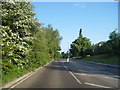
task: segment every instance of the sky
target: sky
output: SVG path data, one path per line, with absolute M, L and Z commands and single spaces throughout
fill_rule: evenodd
M 116 2 L 32 2 L 30 3 L 34 5 L 34 11 L 36 14 L 36 16 L 35 16 L 39 21 L 40 22 L 46 24 L 43 26 L 48 26 L 46 25 L 51 24 L 53 28 L 58 30 L 63 39 L 62 40 L 60 45 L 62 50 L 60 50 L 66 52 L 70 46 L 70 45 L 74 40 L 78 38 L 80 28 L 82 28 L 82 32 L 83 36 L 89 38 L 92 44 L 98 43 L 98 42 L 102 41 L 106 41 L 109 39 L 108 37 L 110 33 L 111 32 L 117 28 L 118 28 L 118 3 Z

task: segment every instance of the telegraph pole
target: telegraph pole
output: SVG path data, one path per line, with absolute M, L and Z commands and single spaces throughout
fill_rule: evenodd
M 118 33 L 120 33 L 120 0 L 113 0 L 116 1 L 118 2 Z
M 69 41 L 68 43 L 68 49 L 67 53 L 68 55 L 67 62 L 69 62 L 69 52 L 70 54 L 69 47 Z

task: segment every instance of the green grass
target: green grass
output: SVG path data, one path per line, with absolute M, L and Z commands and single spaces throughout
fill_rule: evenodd
M 22 70 L 22 69 L 19 71 L 13 72 L 9 72 L 6 74 L 2 74 L 2 85 L 4 85 L 14 80 L 27 73 L 29 72 L 25 69 Z
M 120 63 L 118 63 L 118 58 L 120 58 L 120 56 L 111 55 L 107 54 L 103 54 L 99 55 L 96 55 L 88 57 L 83 58 L 79 58 L 77 59 L 83 60 L 96 62 L 108 64 L 111 64 L 120 65 Z
M 6 74 L 2 74 L 2 82 L 1 81 L 0 83 L 2 83 L 2 84 L 3 86 L 8 83 L 22 76 L 27 73 L 36 69 L 43 66 L 49 62 L 55 59 L 51 58 L 49 59 L 45 62 L 41 63 L 43 64 L 38 66 L 37 65 L 33 67 L 28 68 L 28 70 L 24 68 L 25 69 L 21 69 L 17 70 L 17 67 L 14 67 L 15 70 L 11 71 L 13 72 L 9 72 Z

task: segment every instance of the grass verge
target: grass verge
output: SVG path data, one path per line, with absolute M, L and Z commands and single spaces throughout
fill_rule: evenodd
M 36 66 L 32 67 L 31 67 L 27 69 L 23 68 L 25 69 L 21 69 L 17 70 L 17 67 L 13 68 L 16 69 L 12 71 L 14 72 L 9 72 L 6 74 L 2 74 L 2 81 L 1 82 L 3 83 L 1 83 L 3 87 L 4 85 L 11 82 L 18 78 L 19 78 L 24 75 L 30 72 L 35 70 L 36 69 L 41 67 L 45 65 L 51 61 L 55 59 L 51 58 L 50 59 L 43 63 L 41 63 L 43 64 L 38 66 L 34 67 Z M 15 72 L 15 70 L 16 70 L 16 71 Z
M 120 57 L 120 56 L 111 55 L 107 54 L 103 54 L 99 55 L 96 55 L 88 57 L 80 58 L 75 58 L 77 59 L 89 61 L 97 62 L 107 64 L 111 64 L 120 65 L 120 62 L 119 64 L 118 60 Z

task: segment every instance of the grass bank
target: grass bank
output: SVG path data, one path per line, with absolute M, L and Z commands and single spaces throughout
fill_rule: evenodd
M 96 55 L 88 57 L 80 58 L 75 58 L 77 59 L 89 61 L 97 62 L 107 64 L 111 64 L 120 65 L 120 63 L 118 63 L 118 58 L 119 60 L 120 56 L 111 55 L 107 54 L 103 54 L 99 55 Z
M 51 61 L 55 60 L 52 58 L 50 58 L 50 59 L 43 63 L 42 64 L 42 65 L 31 67 L 30 67 L 26 69 L 27 68 L 22 68 L 18 69 L 17 65 L 16 68 L 15 66 L 13 70 L 5 74 L 2 74 L 2 81 L 0 82 L 2 85 L 3 86 L 6 84 L 11 82 L 17 79 L 18 78 L 19 78 L 24 75 L 32 71 L 33 71 L 38 68 L 42 67 Z

